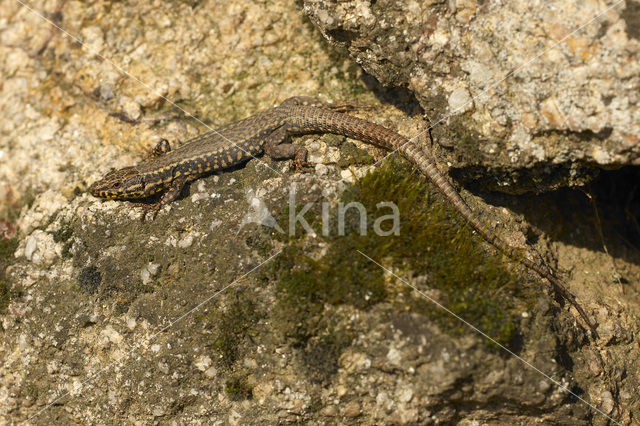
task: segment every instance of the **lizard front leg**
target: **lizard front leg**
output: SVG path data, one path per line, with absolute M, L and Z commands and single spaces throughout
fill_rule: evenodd
M 134 204 L 134 207 L 143 207 L 143 214 L 140 220 L 144 221 L 147 213 L 151 213 L 152 217 L 151 216 L 152 221 L 162 207 L 176 200 L 184 188 L 188 180 L 186 176 L 179 176 L 173 180 L 167 190 L 164 192 L 159 201 L 150 204 L 140 203 Z

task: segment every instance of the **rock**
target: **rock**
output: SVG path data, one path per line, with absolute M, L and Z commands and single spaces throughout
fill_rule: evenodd
M 361 408 L 359 403 L 355 401 L 352 401 L 345 406 L 345 409 L 344 413 L 345 417 L 349 418 L 353 418 L 359 416 L 361 412 Z
M 550 190 L 562 186 L 580 185 L 592 172 L 594 165 L 608 169 L 640 164 L 640 91 L 628 89 L 640 85 L 640 48 L 634 25 L 637 9 L 619 4 L 561 2 L 533 8 L 526 2 L 480 4 L 476 2 L 390 1 L 340 1 L 304 0 L 304 11 L 330 43 L 348 52 L 355 61 L 384 85 L 407 88 L 412 92 L 430 117 L 436 142 L 451 149 L 437 151 L 442 160 L 451 164 L 458 178 L 470 181 L 479 178 L 484 188 L 515 193 Z
M 594 222 L 589 204 L 570 204 L 566 225 L 571 234 L 550 242 L 504 208 L 487 208 L 494 228 L 516 226 L 509 241 L 536 240 L 545 257 L 554 257 L 589 314 L 597 318 L 603 341 L 589 343 L 568 309 L 539 291 L 537 279 L 518 275 L 528 287 L 515 313 L 527 310 L 512 350 L 557 382 L 553 382 L 465 328 L 357 253 L 342 270 L 307 271 L 313 265 L 325 268 L 334 237 L 304 235 L 300 246 L 266 225 L 239 226 L 249 207 L 245 190 L 251 188 L 278 221 L 286 219 L 290 187 L 298 185 L 297 202 L 315 205 L 364 194 L 365 175 L 384 153 L 341 137 L 294 137 L 294 143 L 316 149 L 316 173 L 293 173 L 286 162 L 253 158 L 246 166 L 195 181 L 154 219 L 140 223 L 140 209 L 127 202 L 96 200 L 85 189 L 109 169 L 135 165 L 163 137 L 175 148 L 207 128 L 225 124 L 277 104 L 293 94 L 319 96 L 322 100 L 374 105 L 374 109 L 353 112 L 411 136 L 422 123 L 409 96 L 394 108 L 378 101 L 397 97 L 372 83 L 350 59 L 324 47 L 324 41 L 291 1 L 97 2 L 34 2 L 33 7 L 134 75 L 142 84 L 61 34 L 16 2 L 0 2 L 0 164 L 0 410 L 9 423 L 57 424 L 130 422 L 136 424 L 282 423 L 443 424 L 534 424 L 538 421 L 570 425 L 607 420 L 558 386 L 570 388 L 616 420 L 631 425 L 638 410 L 637 330 L 634 251 L 626 245 L 607 245 L 628 283 L 601 282 L 613 263 L 600 248 L 599 235 L 585 241 L 584 224 Z M 371 73 L 378 69 L 387 83 L 411 85 L 422 103 L 445 115 L 472 98 L 469 109 L 447 119 L 453 133 L 467 126 L 480 137 L 479 175 L 507 157 L 508 170 L 522 170 L 525 160 L 557 169 L 577 155 L 570 147 L 549 164 L 556 146 L 575 133 L 589 137 L 578 144 L 587 153 L 583 161 L 613 166 L 635 154 L 611 143 L 625 128 L 625 111 L 635 109 L 633 89 L 598 102 L 583 94 L 607 86 L 611 66 L 633 86 L 636 63 L 604 62 L 619 45 L 634 52 L 615 10 L 604 16 L 611 26 L 576 34 L 564 51 L 547 51 L 544 66 L 517 77 L 526 87 L 515 87 L 509 79 L 493 88 L 497 71 L 523 63 L 517 39 L 494 56 L 497 36 L 530 30 L 522 39 L 548 46 L 548 37 L 562 38 L 569 33 L 552 19 L 544 22 L 504 18 L 524 5 L 466 1 L 381 1 L 327 2 L 317 15 L 338 37 L 353 38 L 372 58 L 358 57 Z M 449 300 L 442 290 L 431 289 L 431 264 L 415 271 L 409 259 L 395 260 L 393 242 L 375 258 L 441 304 Z M 451 150 L 438 150 L 439 166 L 462 170 L 476 151 L 452 138 Z M 382 280 L 385 290 L 355 294 L 344 290 L 359 270 L 366 285 Z M 420 47 L 403 49 L 416 33 L 398 34 L 399 28 L 414 28 L 418 18 Z M 596 54 L 603 78 L 590 78 L 595 71 L 581 62 Z M 522 111 L 532 88 L 547 90 L 533 95 L 533 108 Z M 357 39 L 361 24 L 371 29 L 372 40 Z M 466 298 L 464 304 L 483 313 L 486 305 Z M 588 42 L 595 37 L 618 43 L 600 47 Z M 324 219 L 312 209 L 307 217 L 317 225 Z M 341 291 L 326 296 L 335 276 Z M 535 199 L 537 209 L 548 215 L 550 206 Z M 446 230 L 461 226 L 456 217 L 446 221 Z M 425 198 L 436 207 L 440 200 L 430 190 Z M 507 186 L 525 188 L 520 180 L 506 179 Z M 388 48 L 398 52 L 383 68 Z M 401 178 L 412 183 L 423 178 L 409 173 Z M 493 325 L 480 314 L 476 326 Z M 480 199 L 464 194 L 475 205 L 487 206 Z M 340 246 L 340 261 L 352 247 Z M 396 8 L 384 18 L 377 9 Z M 524 19 L 537 12 L 533 7 L 520 15 Z M 335 5 L 344 16 L 329 14 Z M 498 295 L 512 294 L 508 285 Z

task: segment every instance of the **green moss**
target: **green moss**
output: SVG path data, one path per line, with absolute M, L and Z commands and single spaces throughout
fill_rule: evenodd
M 12 299 L 18 296 L 17 292 L 11 290 L 8 284 L 3 281 L 0 281 L 0 315 L 5 314 L 10 303 Z
M 61 252 L 61 258 L 64 259 L 68 259 L 72 257 L 71 250 L 73 246 L 73 241 L 66 241 L 63 245 Z
M 114 316 L 118 316 L 126 313 L 128 310 L 131 303 L 131 300 L 125 299 L 118 299 L 113 306 L 113 314 Z
M 261 229 L 262 232 L 253 233 L 248 236 L 245 241 L 248 247 L 252 248 L 254 250 L 260 255 L 264 257 L 268 257 L 273 250 L 269 235 Z
M 243 70 L 239 72 L 234 74 L 232 77 L 233 80 L 240 81 L 247 79 L 250 75 L 249 71 Z
M 102 275 L 96 266 L 87 266 L 81 270 L 77 279 L 77 284 L 79 288 L 82 292 L 90 294 L 94 294 L 97 292 L 98 288 L 102 281 Z
M 347 341 L 336 328 L 328 327 L 325 305 L 349 304 L 365 311 L 381 301 L 392 301 L 398 310 L 409 310 L 421 313 L 439 324 L 445 330 L 457 334 L 468 331 L 462 323 L 397 280 L 391 286 L 386 282 L 383 269 L 363 256 L 359 251 L 381 263 L 402 277 L 419 276 L 427 278 L 423 291 L 437 290 L 439 301 L 450 310 L 481 329 L 500 342 L 507 343 L 515 334 L 519 307 L 530 297 L 519 284 L 522 279 L 508 269 L 498 254 L 487 254 L 486 244 L 474 234 L 454 210 L 436 196 L 421 176 L 398 162 L 391 161 L 379 170 L 366 176 L 342 194 L 342 203 L 356 201 L 363 204 L 367 212 L 368 233 L 360 236 L 358 215 L 354 212 L 346 218 L 346 235 L 338 236 L 335 215 L 330 218 L 331 236 L 323 236 L 324 256 L 310 256 L 309 238 L 289 237 L 287 249 L 272 264 L 272 271 L 278 283 L 278 298 L 276 310 L 284 333 L 302 348 L 322 335 L 337 342 Z M 375 233 L 372 226 L 376 218 L 390 214 L 390 208 L 378 210 L 377 205 L 382 201 L 393 202 L 398 207 L 400 218 L 399 235 L 380 236 Z M 320 235 L 321 222 L 317 213 L 306 217 Z M 343 345 L 338 343 L 334 352 L 336 360 Z
M 258 310 L 256 303 L 244 294 L 241 293 L 236 295 L 234 300 L 224 312 L 217 311 L 212 314 L 214 322 L 217 324 L 217 338 L 213 344 L 213 349 L 220 355 L 219 360 L 222 365 L 229 368 L 234 364 L 239 355 L 239 348 L 242 343 L 262 316 Z
M 9 240 L 0 239 L 0 262 L 3 260 L 8 259 L 13 255 L 18 246 L 18 242 L 17 237 Z
M 57 231 L 52 234 L 54 241 L 58 243 L 61 242 L 65 242 L 69 240 L 73 235 L 73 231 L 72 227 L 70 223 L 63 223 Z
M 237 375 L 225 381 L 225 393 L 230 399 L 234 401 L 238 401 L 247 399 L 251 399 L 253 396 L 253 390 L 248 381 L 246 375 Z
M 4 314 L 10 302 L 10 294 L 9 292 L 10 290 L 8 286 L 5 282 L 1 281 L 0 282 L 0 314 Z
M 61 253 L 61 258 L 66 259 L 71 257 L 71 249 L 73 245 L 73 240 L 70 239 L 73 235 L 73 229 L 70 223 L 63 223 L 57 231 L 52 234 L 54 241 L 60 243 L 62 241 L 63 245 Z
M 333 375 L 337 372 L 338 366 L 338 360 L 343 351 L 351 344 L 356 336 L 352 331 L 346 330 L 339 324 L 335 321 L 337 317 L 321 315 L 317 320 L 315 331 L 318 334 L 298 341 L 300 343 L 298 347 L 301 360 L 306 369 L 306 374 L 310 381 L 314 383 L 328 383 Z M 310 320 L 307 324 L 314 324 Z
M 338 166 L 341 168 L 345 168 L 349 166 L 356 165 L 365 165 L 372 164 L 374 160 L 366 151 L 358 148 L 354 143 L 350 142 L 344 142 L 341 147 L 341 154 L 340 159 L 338 162 Z
M 366 259 L 362 257 L 356 261 L 351 254 L 356 250 L 362 248 L 355 239 L 346 238 L 343 244 L 331 245 L 325 257 L 315 260 L 304 254 L 300 247 L 293 244 L 287 247 L 275 263 L 277 268 L 282 268 L 283 273 L 278 281 L 278 290 L 280 294 L 282 303 L 288 307 L 293 307 L 301 314 L 314 315 L 321 312 L 324 303 L 329 303 L 334 305 L 349 304 L 362 309 L 367 309 L 385 299 L 386 292 L 382 276 L 374 269 L 366 266 Z
M 343 145 L 346 140 L 345 136 L 330 134 L 324 134 L 326 135 L 322 135 L 322 140 L 328 145 L 326 146 L 335 147 L 339 147 Z
M 0 239 L 0 315 L 5 313 L 12 299 L 20 296 L 20 291 L 12 290 L 9 285 L 5 281 L 5 270 L 12 260 L 13 259 L 13 255 L 18 246 L 18 240 L 16 238 L 8 240 Z

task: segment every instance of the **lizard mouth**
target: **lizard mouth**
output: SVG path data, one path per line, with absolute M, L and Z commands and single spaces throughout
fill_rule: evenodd
M 103 181 L 97 181 L 89 187 L 88 191 L 92 196 L 100 198 L 113 198 L 117 197 L 119 193 L 118 190 L 121 185 L 119 182 L 115 182 L 107 186 Z
M 98 183 L 96 182 L 89 187 L 88 191 L 91 195 L 95 197 L 99 197 L 102 191 L 101 192 L 98 186 Z

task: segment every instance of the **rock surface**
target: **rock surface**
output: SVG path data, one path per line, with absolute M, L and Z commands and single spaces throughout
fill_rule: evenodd
M 456 176 L 466 181 L 477 180 L 482 187 L 514 193 L 545 191 L 563 186 L 581 185 L 595 168 L 613 169 L 628 165 L 640 165 L 640 42 L 638 28 L 640 5 L 636 0 L 533 2 L 420 1 L 416 0 L 344 1 L 304 0 L 304 9 L 314 23 L 331 42 L 346 49 L 356 62 L 385 85 L 408 88 L 414 94 L 435 127 L 434 135 L 441 148 L 439 156 L 449 162 Z
M 125 202 L 103 202 L 86 195 L 86 187 L 111 168 L 135 164 L 164 136 L 174 145 L 205 130 L 205 126 L 170 104 L 171 100 L 212 127 L 242 118 L 297 94 L 375 105 L 374 111 L 361 114 L 411 137 L 425 127 L 414 115 L 417 108 L 409 97 L 377 87 L 350 61 L 330 49 L 292 1 L 221 1 L 209 2 L 33 2 L 29 6 L 79 39 L 68 38 L 17 2 L 0 2 L 0 263 L 0 423 L 52 424 L 171 423 L 182 424 L 381 423 L 605 424 L 609 415 L 623 424 L 636 423 L 640 414 L 640 349 L 637 342 L 639 257 L 635 240 L 625 241 L 608 219 L 614 206 L 621 206 L 616 218 L 636 209 L 634 198 L 623 204 L 604 201 L 603 224 L 610 255 L 604 253 L 588 202 L 572 191 L 538 198 L 486 195 L 492 206 L 465 191 L 465 199 L 514 245 L 530 241 L 569 278 L 568 286 L 599 324 L 600 339 L 590 343 L 567 309 L 540 291 L 535 278 L 513 267 L 514 273 L 537 297 L 521 300 L 516 337 L 509 345 L 519 356 L 550 376 L 555 383 L 471 332 L 452 333 L 431 316 L 439 310 L 376 268 L 389 296 L 372 302 L 369 292 L 351 303 L 320 299 L 311 311 L 290 315 L 278 277 L 267 269 L 292 244 L 277 233 L 265 213 L 272 212 L 282 227 L 292 183 L 297 185 L 300 201 L 335 200 L 345 192 L 355 190 L 379 152 L 334 136 L 302 139 L 317 164 L 315 173 L 292 173 L 287 163 L 251 160 L 246 167 L 194 182 L 182 198 L 161 211 L 155 221 L 140 223 L 140 210 Z M 434 271 L 419 274 L 402 261 L 391 262 L 385 252 L 382 262 L 424 293 L 444 302 L 446 297 L 432 287 Z M 455 85 L 444 69 L 438 75 L 452 84 L 433 89 L 442 109 L 459 106 L 477 93 L 475 86 Z M 328 243 L 305 233 L 296 249 L 310 262 L 327 262 Z M 346 286 L 369 264 L 361 258 L 335 274 Z M 373 20 L 371 2 L 342 3 Z M 458 1 L 460 25 L 477 22 Z M 448 212 L 442 233 L 461 227 Z M 512 128 L 494 123 L 488 134 L 496 137 Z M 445 47 L 448 34 L 444 29 L 430 34 Z M 616 194 L 617 180 L 593 192 Z M 591 407 L 568 395 L 558 384 L 579 394 Z M 621 25 L 611 11 L 609 35 Z M 519 100 L 517 87 L 497 86 Z M 418 2 L 409 4 L 404 13 L 419 13 Z M 444 52 L 433 60 L 442 67 L 448 63 Z M 493 292 L 507 302 L 508 287 Z M 402 181 L 420 183 L 418 175 L 406 175 Z M 551 69 L 539 78 L 561 79 Z M 594 145 L 622 135 L 618 129 Z M 375 101 L 397 101 L 397 109 Z M 424 301 L 426 308 L 418 309 L 410 301 Z M 470 275 L 475 278 L 486 271 L 481 267 Z M 624 156 L 637 155 L 634 146 Z

